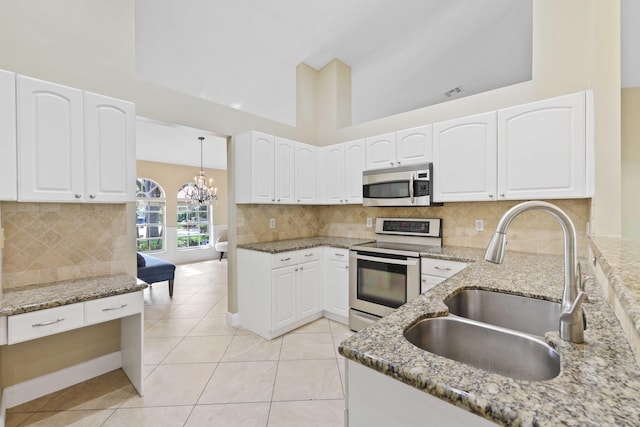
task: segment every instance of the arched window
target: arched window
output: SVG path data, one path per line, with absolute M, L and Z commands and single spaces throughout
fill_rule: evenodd
M 213 244 L 210 240 L 213 218 L 211 204 L 194 204 L 187 196 L 185 190 L 186 184 L 177 192 L 177 248 L 180 250 L 201 247 L 208 247 Z
M 137 199 L 136 212 L 137 238 L 137 250 L 141 252 L 160 252 L 165 250 L 165 228 L 166 198 L 165 193 L 161 186 L 156 182 L 150 179 L 142 178 L 137 178 L 137 191 L 136 195 Z

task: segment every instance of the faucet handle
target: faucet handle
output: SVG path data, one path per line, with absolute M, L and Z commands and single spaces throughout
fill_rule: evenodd
M 575 300 L 568 311 L 562 312 L 560 319 L 561 322 L 567 322 L 571 324 L 575 323 L 576 318 L 579 312 L 581 314 L 581 307 L 587 296 L 586 291 L 585 293 L 582 289 L 578 294 Z

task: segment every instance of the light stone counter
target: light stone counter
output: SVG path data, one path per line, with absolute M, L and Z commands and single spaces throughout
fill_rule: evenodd
M 262 252 L 277 253 L 300 250 L 324 246 L 346 249 L 353 245 L 371 242 L 371 239 L 363 239 L 336 237 L 313 237 L 309 238 L 303 238 L 257 243 L 249 243 L 237 245 L 238 248 L 253 250 Z
M 442 316 L 448 313 L 444 300 L 465 288 L 476 288 L 494 290 L 560 302 L 563 289 L 563 257 L 520 253 L 507 251 L 504 263 L 498 266 L 481 260 L 484 251 L 479 249 L 445 247 L 429 256 L 453 259 L 477 259 L 466 269 L 400 308 L 395 312 L 356 334 L 340 345 L 340 353 L 345 357 L 502 425 L 523 425 L 638 426 L 640 422 L 640 371 L 619 322 L 610 308 L 597 282 L 592 277 L 586 284 L 589 301 L 584 304 L 588 326 L 583 344 L 573 344 L 561 340 L 557 331 L 549 331 L 544 339 L 559 352 L 561 359 L 561 372 L 555 379 L 537 382 L 513 379 L 469 366 L 419 349 L 404 339 L 403 331 L 418 319 Z M 584 274 L 594 275 L 587 262 L 581 262 Z
M 34 285 L 5 291 L 0 298 L 0 316 L 8 316 L 70 304 L 122 294 L 139 291 L 147 288 L 147 284 L 138 284 L 135 278 L 126 274 L 116 274 L 118 275 L 104 276 L 65 281 L 50 284 Z

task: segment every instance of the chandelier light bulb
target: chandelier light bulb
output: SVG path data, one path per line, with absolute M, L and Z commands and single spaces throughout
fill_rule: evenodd
M 213 179 L 209 177 L 209 181 L 207 185 L 207 178 L 204 171 L 203 160 L 203 145 L 204 137 L 198 137 L 201 145 L 201 167 L 198 173 L 198 175 L 194 176 L 194 182 L 188 184 L 185 190 L 187 196 L 193 204 L 204 205 L 212 202 L 218 199 L 217 192 L 217 188 L 213 188 Z

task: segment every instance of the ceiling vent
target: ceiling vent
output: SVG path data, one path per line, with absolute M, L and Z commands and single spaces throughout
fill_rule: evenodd
M 445 96 L 447 97 L 451 97 L 458 94 L 462 92 L 463 89 L 459 86 L 456 87 L 444 93 Z

